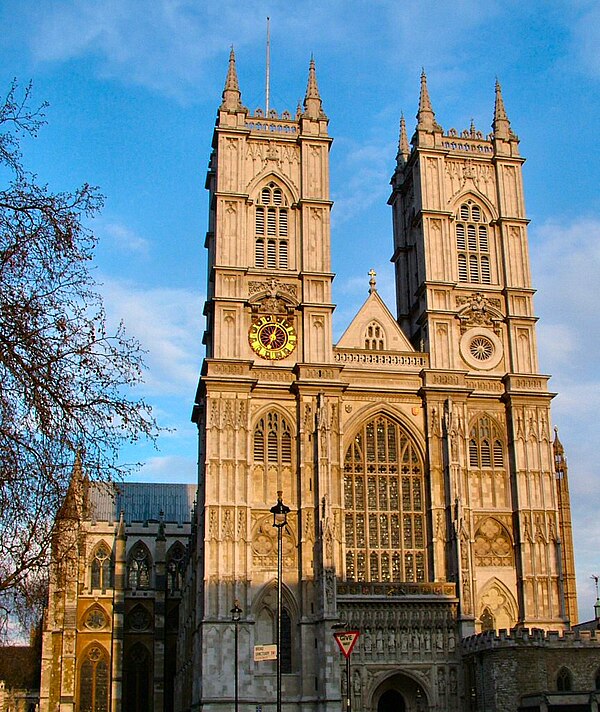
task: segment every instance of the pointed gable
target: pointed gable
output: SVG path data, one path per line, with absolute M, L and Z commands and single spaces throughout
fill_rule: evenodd
M 337 348 L 346 349 L 355 349 L 380 351 L 414 352 L 414 349 L 379 295 L 377 291 L 373 290 L 337 343 Z

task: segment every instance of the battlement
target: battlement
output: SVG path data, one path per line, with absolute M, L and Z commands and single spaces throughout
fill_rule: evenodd
M 464 654 L 502 648 L 529 647 L 561 648 L 566 646 L 570 649 L 579 647 L 586 648 L 600 648 L 600 631 L 586 631 L 582 630 L 568 631 L 548 631 L 541 629 L 514 628 L 509 631 L 503 629 L 498 632 L 490 631 L 470 636 L 461 641 L 461 649 Z

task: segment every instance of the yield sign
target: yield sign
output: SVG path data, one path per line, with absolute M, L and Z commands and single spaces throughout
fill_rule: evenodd
M 347 659 L 351 654 L 359 636 L 359 631 L 346 631 L 344 632 L 338 632 L 334 633 L 334 637 L 341 651 Z

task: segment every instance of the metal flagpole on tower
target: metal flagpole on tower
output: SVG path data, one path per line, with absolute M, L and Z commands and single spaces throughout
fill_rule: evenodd
M 270 19 L 271 18 L 267 17 L 267 28 L 266 51 L 266 96 L 265 117 L 268 118 L 270 106 Z

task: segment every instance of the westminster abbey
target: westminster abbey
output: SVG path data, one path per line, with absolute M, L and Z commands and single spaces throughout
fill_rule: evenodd
M 276 712 L 277 662 L 255 656 L 276 642 L 279 625 L 282 710 L 295 712 L 538 712 L 597 711 L 600 697 L 600 632 L 578 627 L 566 457 L 551 420 L 548 378 L 539 371 L 519 142 L 496 84 L 491 131 L 443 129 L 439 123 L 422 73 L 416 127 L 411 138 L 402 119 L 397 156 L 390 156 L 391 259 L 395 270 L 396 304 L 384 304 L 372 270 L 366 300 L 337 343 L 333 343 L 329 171 L 331 137 L 312 59 L 304 102 L 295 112 L 250 111 L 244 106 L 232 49 L 205 181 L 211 210 L 205 241 L 208 257 L 205 354 L 193 409 L 199 444 L 198 486 L 129 484 L 110 490 L 86 483 L 84 463 L 76 463 L 71 488 L 59 517 L 55 550 L 67 552 L 54 567 L 43 634 L 40 712 Z M 333 634 L 339 627 L 359 632 L 348 674 Z M 274 528 L 271 509 L 279 497 L 290 511 L 283 529 Z M 281 610 L 278 616 L 278 551 L 281 555 Z

